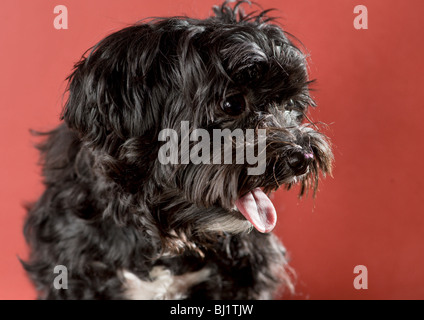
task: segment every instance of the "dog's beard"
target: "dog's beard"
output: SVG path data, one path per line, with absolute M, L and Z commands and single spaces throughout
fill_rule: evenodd
M 264 173 L 259 175 L 248 175 L 248 165 L 235 163 L 237 148 L 233 148 L 233 164 L 189 164 L 170 167 L 163 171 L 168 181 L 173 181 L 172 186 L 161 194 L 157 201 L 162 204 L 160 210 L 161 219 L 172 231 L 180 231 L 186 235 L 202 235 L 202 239 L 218 234 L 227 233 L 239 233 L 248 232 L 254 228 L 260 232 L 265 233 L 272 231 L 277 221 L 277 215 L 275 207 L 269 197 L 271 193 L 282 187 L 289 189 L 296 184 L 300 184 L 300 195 L 307 193 L 311 189 L 315 194 L 320 173 L 325 174 L 331 173 L 332 154 L 329 143 L 325 136 L 310 127 L 314 126 L 310 123 L 288 129 L 281 127 L 267 128 L 266 168 Z M 299 170 L 291 167 L 289 162 L 293 153 L 301 149 L 312 158 Z M 253 150 L 260 150 L 257 146 Z

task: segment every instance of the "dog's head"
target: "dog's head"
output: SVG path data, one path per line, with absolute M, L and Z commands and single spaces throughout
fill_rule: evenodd
M 134 25 L 112 34 L 101 41 L 77 64 L 69 79 L 69 97 L 62 116 L 70 128 L 78 133 L 86 148 L 92 152 L 101 171 L 121 194 L 115 201 L 120 201 L 111 214 L 120 215 L 120 221 L 132 213 L 134 219 L 146 219 L 163 234 L 192 236 L 224 232 L 242 232 L 254 227 L 262 232 L 268 232 L 274 227 L 276 220 L 275 210 L 267 195 L 281 186 L 289 187 L 299 181 L 302 195 L 309 188 L 316 189 L 319 173 L 331 172 L 332 153 L 327 139 L 307 117 L 308 106 L 315 106 L 309 92 L 309 84 L 305 55 L 295 46 L 286 33 L 263 13 L 244 15 L 239 9 L 241 0 L 231 9 L 227 4 L 214 8 L 215 16 L 202 20 L 181 17 L 156 19 Z

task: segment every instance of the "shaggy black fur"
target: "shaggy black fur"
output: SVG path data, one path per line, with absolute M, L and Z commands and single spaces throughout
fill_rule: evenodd
M 244 14 L 239 10 L 241 1 L 231 7 L 226 3 L 213 9 L 216 15 L 202 21 L 185 17 L 162 18 L 145 21 L 111 34 L 96 45 L 78 62 L 69 78 L 69 97 L 63 111 L 64 123 L 48 134 L 45 143 L 40 145 L 46 190 L 39 200 L 30 208 L 25 226 L 25 236 L 31 248 L 30 258 L 24 264 L 42 299 L 126 299 L 124 269 L 145 281 L 153 281 L 150 274 L 153 267 L 162 266 L 177 275 L 206 268 L 211 272 L 207 280 L 192 286 L 183 296 L 192 299 L 247 299 L 270 298 L 281 285 L 292 287 L 285 269 L 284 248 L 275 236 L 257 232 L 234 207 L 236 199 L 259 186 L 268 193 L 284 185 L 288 187 L 297 182 L 302 183 L 301 194 L 310 187 L 315 189 L 319 173 L 330 173 L 332 156 L 327 139 L 315 130 L 315 124 L 303 122 L 308 106 L 314 105 L 309 93 L 305 57 L 279 26 L 272 24 L 267 12 Z M 163 142 L 158 141 L 159 130 L 169 127 L 179 132 L 183 120 L 189 121 L 191 128 L 204 128 L 210 131 L 215 128 L 263 128 L 267 130 L 266 172 L 259 176 L 246 175 L 247 164 L 218 165 L 210 164 L 163 165 L 158 162 L 158 151 Z M 70 288 L 58 290 L 53 287 L 55 265 L 67 266 Z M 245 110 L 238 115 L 225 107 L 240 103 Z M 298 158 L 300 147 L 314 154 L 313 159 Z

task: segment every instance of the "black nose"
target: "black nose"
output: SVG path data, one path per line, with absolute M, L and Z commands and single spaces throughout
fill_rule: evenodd
M 297 150 L 292 152 L 288 159 L 288 164 L 293 171 L 296 176 L 301 175 L 306 173 L 308 169 L 308 166 L 312 163 L 313 159 L 314 158 L 313 153 L 304 152 L 303 150 Z

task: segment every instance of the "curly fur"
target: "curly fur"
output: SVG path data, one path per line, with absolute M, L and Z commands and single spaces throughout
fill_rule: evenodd
M 319 173 L 330 173 L 332 156 L 328 140 L 316 130 L 316 124 L 303 122 L 308 106 L 315 104 L 310 96 L 305 57 L 279 26 L 273 24 L 266 11 L 246 15 L 239 8 L 244 1 L 239 1 L 232 8 L 226 3 L 214 8 L 215 16 L 202 20 L 183 17 L 162 18 L 146 20 L 109 35 L 88 51 L 76 65 L 68 80 L 69 97 L 62 113 L 63 123 L 56 129 L 46 134 L 47 140 L 39 146 L 42 156 L 45 193 L 29 210 L 25 228 L 25 236 L 31 248 L 30 259 L 23 263 L 42 299 L 121 299 L 137 297 L 133 287 L 145 283 L 155 283 L 154 270 L 163 270 L 175 279 L 204 270 L 207 275 L 173 296 L 165 292 L 163 297 L 178 297 L 192 299 L 248 299 L 271 298 L 280 287 L 293 288 L 288 275 L 284 248 L 274 235 L 258 233 L 233 206 L 238 197 L 259 186 L 267 193 L 300 181 L 302 194 L 309 188 L 316 189 Z M 159 132 L 163 127 L 179 131 L 181 121 L 189 121 L 192 128 L 204 128 L 210 131 L 216 128 L 264 128 L 267 133 L 266 173 L 259 176 L 246 175 L 247 165 L 238 164 L 226 165 L 205 164 L 163 165 L 158 162 Z M 315 154 L 305 174 L 295 176 L 287 161 L 300 145 Z M 249 113 L 238 117 L 227 116 L 220 107 L 227 96 L 242 94 L 248 103 Z M 69 287 L 66 291 L 53 288 L 54 266 L 61 264 L 69 269 Z

